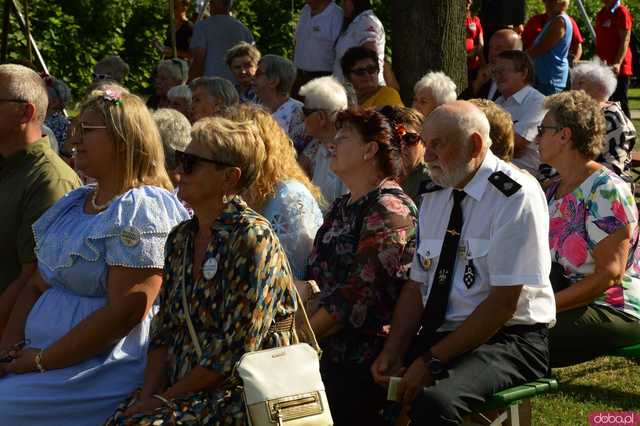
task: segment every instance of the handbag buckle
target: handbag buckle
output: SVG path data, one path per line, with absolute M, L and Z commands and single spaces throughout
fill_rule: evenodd
M 285 421 L 321 414 L 323 412 L 322 401 L 319 392 L 310 392 L 266 401 L 268 411 L 272 421 L 280 426 Z

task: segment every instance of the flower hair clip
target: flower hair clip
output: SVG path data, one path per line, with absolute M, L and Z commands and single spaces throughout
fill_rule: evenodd
M 119 106 L 123 105 L 122 104 L 122 93 L 113 89 L 106 89 L 103 93 L 102 98 L 105 102 L 109 102 Z

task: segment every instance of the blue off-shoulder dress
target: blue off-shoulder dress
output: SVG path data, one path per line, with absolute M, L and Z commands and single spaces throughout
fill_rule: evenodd
M 173 226 L 189 218 L 186 210 L 174 195 L 162 188 L 143 186 L 128 191 L 114 200 L 106 210 L 96 214 L 85 214 L 83 206 L 87 196 L 91 195 L 92 187 L 83 187 L 69 193 L 47 211 L 33 226 L 39 272 L 51 287 L 42 294 L 30 311 L 25 326 L 25 338 L 29 339 L 31 347 L 46 348 L 54 344 L 79 323 L 107 303 L 107 278 L 108 266 L 119 266 L 135 268 L 163 268 L 165 240 Z M 62 369 L 0 377 L 0 425 L 37 425 L 93 426 L 102 424 L 113 412 L 121 401 L 142 384 L 149 336 L 149 326 L 152 317 L 151 313 L 125 337 L 95 357 Z

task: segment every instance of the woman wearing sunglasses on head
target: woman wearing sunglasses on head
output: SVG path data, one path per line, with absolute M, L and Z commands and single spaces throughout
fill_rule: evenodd
M 220 117 L 209 117 L 196 122 L 192 132 L 192 141 L 184 152 L 175 152 L 181 179 L 178 195 L 191 205 L 195 213 L 194 218 L 177 226 L 167 239 L 163 287 L 160 294 L 160 307 L 152 325 L 151 342 L 144 384 L 139 392 L 123 403 L 108 425 L 186 424 L 195 425 L 245 425 L 245 410 L 233 371 L 234 366 L 244 353 L 289 344 L 295 336 L 293 326 L 296 307 L 292 275 L 285 253 L 268 221 L 249 208 L 239 195 L 248 189 L 260 173 L 265 156 L 265 150 L 256 127 L 248 121 L 236 123 Z
M 424 116 L 418 111 L 411 108 L 399 106 L 385 106 L 378 111 L 388 119 L 392 129 L 392 136 L 394 139 L 394 143 L 400 147 L 402 162 L 402 170 L 397 180 L 406 194 L 411 197 L 415 204 L 419 207 L 421 198 L 420 189 L 424 182 L 431 181 L 428 169 L 424 160 L 425 150 L 425 146 L 420 135 Z
M 358 105 L 364 108 L 376 108 L 388 105 L 394 105 L 403 106 L 400 96 L 396 90 L 388 86 L 384 86 L 379 83 L 378 78 L 379 67 L 377 54 L 373 51 L 365 47 L 352 47 L 347 50 L 341 60 L 341 64 L 344 76 L 347 82 L 352 85 L 357 97 L 357 101 Z
M 25 287 L 15 305 L 0 344 L 0 348 L 14 347 L 10 362 L 0 365 L 0 425 L 37 425 L 48 424 L 81 425 L 102 424 L 124 398 L 142 383 L 153 304 L 161 287 L 165 240 L 174 226 L 189 217 L 171 191 L 171 184 L 165 170 L 159 134 L 148 110 L 139 98 L 122 91 L 116 86 L 105 86 L 104 90 L 92 92 L 83 105 L 71 140 L 76 149 L 76 166 L 98 183 L 70 192 L 44 214 L 34 225 L 38 271 Z M 24 348 L 15 345 L 25 341 Z

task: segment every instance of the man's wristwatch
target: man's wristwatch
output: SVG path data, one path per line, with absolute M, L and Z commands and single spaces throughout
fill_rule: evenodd
M 430 350 L 421 356 L 425 364 L 430 371 L 431 375 L 434 380 L 440 380 L 445 378 L 448 376 L 446 367 L 443 361 L 433 355 Z

